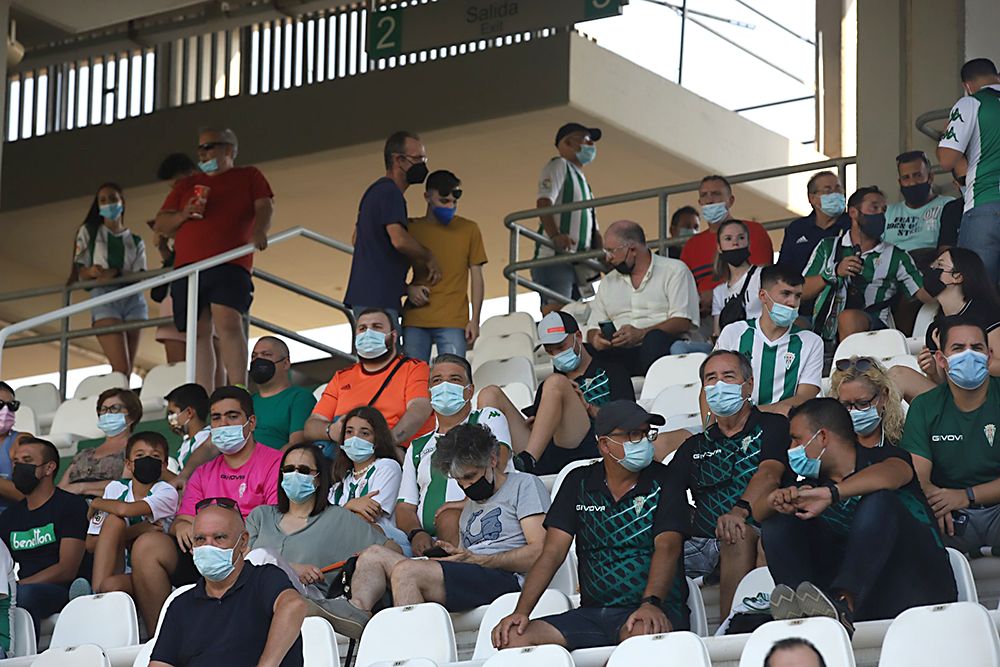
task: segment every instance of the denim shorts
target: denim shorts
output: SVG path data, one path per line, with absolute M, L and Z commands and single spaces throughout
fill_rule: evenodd
M 116 319 L 125 322 L 144 320 L 148 319 L 148 306 L 143 294 L 135 294 L 91 309 L 92 323 L 104 319 Z M 103 288 L 99 287 L 91 290 L 89 297 L 94 297 L 113 292 L 116 288 L 107 287 Z

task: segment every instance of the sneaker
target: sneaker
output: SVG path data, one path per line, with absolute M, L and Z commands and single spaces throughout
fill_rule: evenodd
M 743 598 L 742 602 L 750 611 L 758 613 L 765 613 L 771 611 L 770 595 L 764 592 L 760 592 L 754 596 Z
M 853 615 L 844 599 L 832 599 L 812 583 L 805 581 L 798 586 L 795 595 L 799 606 L 806 617 L 816 617 L 823 616 L 832 618 L 839 621 L 845 628 L 850 638 L 854 635 Z
M 371 612 L 362 610 L 354 606 L 346 598 L 340 597 L 339 598 L 319 600 L 307 600 L 310 610 L 308 615 L 321 616 L 329 621 L 337 633 L 352 639 L 359 640 L 367 623 L 373 617 Z
M 80 597 L 93 595 L 93 590 L 89 581 L 85 578 L 79 577 L 72 582 L 70 586 L 68 595 L 70 600 Z
M 804 615 L 796 597 L 796 592 L 788 586 L 783 584 L 778 584 L 772 591 L 769 601 L 772 618 L 775 620 L 789 620 L 802 618 Z

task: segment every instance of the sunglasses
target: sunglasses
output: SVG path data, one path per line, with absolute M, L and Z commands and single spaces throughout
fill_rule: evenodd
M 318 471 L 304 464 L 302 465 L 285 465 L 280 468 L 281 473 L 290 473 L 297 472 L 305 475 L 314 476 L 319 473 Z
M 199 501 L 195 506 L 195 510 L 196 514 L 205 508 L 214 505 L 224 509 L 240 511 L 237 501 L 227 497 L 210 497 Z
M 855 367 L 859 372 L 865 372 L 876 365 L 875 360 L 869 357 L 859 357 L 855 359 L 841 359 L 836 361 L 835 366 L 838 371 L 845 372 Z
M 20 401 L 16 400 L 4 401 L 0 399 L 0 409 L 7 407 L 12 412 L 17 412 L 20 406 Z
M 462 189 L 451 189 L 453 190 L 447 191 L 438 190 L 439 196 L 443 198 L 449 196 L 453 197 L 455 201 L 458 201 L 461 197 L 463 193 Z
M 196 147 L 200 151 L 210 151 L 220 146 L 225 146 L 229 145 L 228 142 L 208 142 L 206 143 L 200 144 Z

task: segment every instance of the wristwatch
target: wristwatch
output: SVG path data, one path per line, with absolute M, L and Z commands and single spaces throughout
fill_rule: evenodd
M 412 541 L 416 535 L 422 532 L 430 535 L 426 529 L 420 528 L 416 528 L 407 533 L 407 537 L 408 541 L 412 542 Z
M 746 511 L 750 515 L 752 516 L 752 508 L 750 504 L 747 500 L 743 498 L 739 498 L 734 504 L 734 508 L 740 508 Z
M 831 496 L 831 504 L 836 504 L 841 500 L 841 495 L 836 483 L 831 480 L 822 485 L 830 490 Z
M 977 505 L 976 498 L 974 491 L 972 487 L 967 487 L 965 490 L 969 503 L 970 507 Z
M 662 603 L 661 597 L 653 596 L 648 596 L 641 599 L 641 604 L 648 603 L 656 607 L 661 607 Z

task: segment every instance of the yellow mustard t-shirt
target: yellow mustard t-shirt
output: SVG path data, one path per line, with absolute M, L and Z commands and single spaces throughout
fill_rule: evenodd
M 441 269 L 442 278 L 436 285 L 430 286 L 429 304 L 421 307 L 414 307 L 407 301 L 403 308 L 403 325 L 426 328 L 464 328 L 469 321 L 469 268 L 487 263 L 487 258 L 480 230 L 475 222 L 456 215 L 449 224 L 444 225 L 431 215 L 409 220 L 408 231 L 413 237 L 433 253 Z M 424 266 L 414 268 L 413 284 L 427 285 L 427 274 Z

